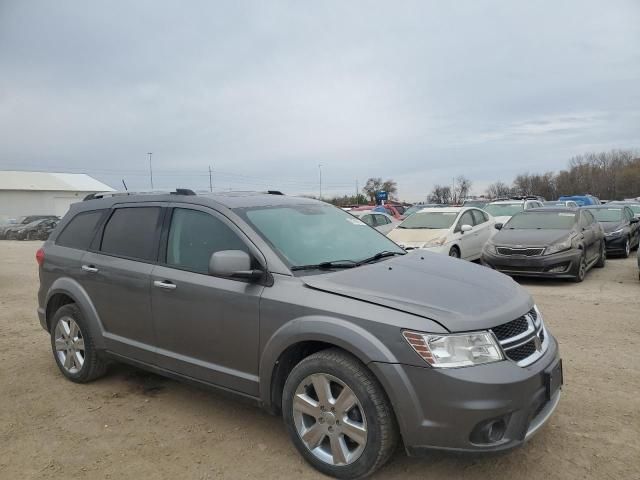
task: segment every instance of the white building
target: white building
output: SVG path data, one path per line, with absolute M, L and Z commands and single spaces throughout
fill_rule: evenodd
M 26 215 L 64 215 L 71 204 L 82 200 L 87 194 L 99 192 L 114 191 L 114 189 L 85 174 L 15 171 L 0 171 L 0 218 L 15 218 Z

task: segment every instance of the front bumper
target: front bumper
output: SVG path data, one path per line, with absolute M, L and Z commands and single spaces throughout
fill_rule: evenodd
M 618 253 L 625 253 L 626 244 L 627 236 L 623 234 L 616 237 L 605 237 L 606 250 L 608 254 L 611 253 L 615 254 Z
M 582 250 L 574 249 L 549 255 L 528 257 L 516 255 L 510 256 L 498 255 L 483 251 L 481 259 L 483 264 L 508 275 L 521 276 L 549 277 L 556 278 L 572 278 L 576 276 L 582 256 Z
M 475 452 L 499 451 L 516 447 L 522 444 L 538 431 L 550 417 L 559 402 L 560 388 L 550 397 L 547 381 L 548 372 L 561 361 L 556 340 L 551 335 L 548 349 L 539 360 L 526 367 L 520 367 L 508 360 L 480 366 L 454 369 L 441 369 L 394 364 L 372 363 L 371 367 L 384 386 L 394 407 L 407 453 L 411 455 L 418 455 L 430 449 L 440 449 Z M 499 438 L 488 439 L 481 435 L 487 427 L 502 421 L 503 431 Z

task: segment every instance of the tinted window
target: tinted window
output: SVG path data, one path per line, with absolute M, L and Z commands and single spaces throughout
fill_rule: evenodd
M 427 212 L 419 212 L 408 217 L 400 224 L 398 228 L 405 229 L 447 229 L 451 227 L 458 215 L 458 212 L 437 212 L 429 211 Z
M 623 220 L 623 208 L 594 208 L 589 210 L 598 221 L 603 222 L 618 222 Z
M 466 211 L 462 216 L 459 221 L 457 226 L 456 231 L 459 231 L 463 225 L 468 225 L 473 226 L 474 224 L 474 220 L 471 211 Z
M 523 212 L 514 216 L 504 225 L 503 229 L 555 229 L 568 230 L 572 228 L 577 220 L 577 213 L 567 212 L 544 212 Z
M 488 221 L 488 218 L 485 213 L 479 210 L 471 210 L 472 214 L 474 218 L 474 221 L 475 225 L 479 225 Z
M 141 207 L 137 208 L 119 208 L 115 210 L 105 227 L 101 247 L 102 252 L 118 256 L 126 257 L 149 261 L 155 260 L 158 240 L 158 227 L 161 211 L 161 207 Z
M 586 209 L 583 213 L 584 217 L 586 217 L 586 221 L 588 225 L 592 224 L 595 220 L 592 214 L 587 210 Z
M 484 210 L 485 210 L 495 217 L 506 216 L 512 216 L 522 211 L 524 204 L 520 203 L 506 203 L 500 204 L 496 203 L 487 205 Z
M 379 226 L 385 225 L 391 222 L 390 221 L 387 217 L 386 217 L 383 215 L 376 215 L 376 225 Z
M 360 219 L 365 223 L 370 226 L 375 226 L 374 217 L 373 215 L 367 214 L 360 217 Z
M 208 273 L 209 259 L 214 252 L 225 250 L 241 250 L 249 253 L 246 245 L 229 227 L 220 220 L 209 214 L 201 211 L 177 208 L 173 212 L 168 240 L 166 264 L 199 273 Z
M 96 230 L 98 224 L 105 210 L 96 210 L 87 212 L 80 213 L 73 218 L 67 225 L 56 240 L 56 244 L 67 247 L 84 250 L 88 249 Z

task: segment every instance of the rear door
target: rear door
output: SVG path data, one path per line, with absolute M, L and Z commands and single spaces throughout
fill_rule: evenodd
M 152 272 L 152 303 L 154 326 L 158 340 L 158 361 L 160 366 L 187 376 L 252 395 L 258 396 L 259 303 L 264 286 L 244 280 L 211 276 L 208 272 L 209 259 L 214 252 L 224 250 L 244 250 L 253 257 L 255 263 L 264 265 L 264 259 L 258 260 L 261 254 L 238 228 L 224 216 L 212 209 L 195 205 L 173 204 L 165 225 L 159 264 Z
M 92 300 L 105 330 L 104 336 L 107 349 L 115 353 L 151 364 L 155 362 L 155 340 L 151 312 L 150 285 L 150 275 L 157 258 L 160 234 L 165 209 L 161 203 L 140 203 L 138 204 L 122 204 L 114 207 L 108 219 L 92 244 L 90 251 L 86 253 L 82 259 L 83 284 Z

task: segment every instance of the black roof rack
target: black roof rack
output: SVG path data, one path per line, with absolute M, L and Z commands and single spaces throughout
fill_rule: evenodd
M 197 194 L 193 190 L 184 188 L 176 188 L 176 191 L 155 191 L 135 192 L 131 191 L 99 192 L 90 194 L 84 197 L 83 201 L 106 198 L 111 197 L 123 196 L 142 195 L 160 195 L 165 194 L 176 195 L 193 196 Z
M 268 190 L 267 193 L 273 195 L 284 195 L 281 191 L 275 190 Z

